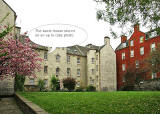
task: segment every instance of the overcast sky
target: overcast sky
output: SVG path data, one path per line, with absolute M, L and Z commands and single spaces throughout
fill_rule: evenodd
M 86 30 L 88 34 L 88 38 L 87 41 L 82 44 L 83 46 L 87 44 L 91 43 L 95 45 L 103 45 L 104 43 L 104 36 L 109 36 L 111 40 L 111 44 L 114 49 L 118 46 L 120 42 L 120 38 L 119 38 L 115 40 L 110 34 L 109 29 L 110 31 L 110 26 L 108 23 L 101 21 L 97 21 L 96 18 L 96 13 L 97 3 L 92 0 L 5 0 L 12 8 L 16 13 L 17 15 L 17 20 L 16 22 L 17 26 L 21 27 L 22 32 L 29 31 L 32 29 L 41 25 L 51 24 L 58 23 L 69 24 L 78 26 Z M 120 29 L 115 28 L 117 32 L 119 31 L 120 33 Z

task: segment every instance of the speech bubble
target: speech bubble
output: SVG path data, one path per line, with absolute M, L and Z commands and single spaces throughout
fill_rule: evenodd
M 42 25 L 33 29 L 30 31 L 29 31 L 27 35 L 28 35 L 31 41 L 39 45 L 43 46 L 50 47 L 52 48 L 49 53 L 51 53 L 57 47 L 65 47 L 75 45 L 79 45 L 87 40 L 88 36 L 88 35 L 85 29 L 82 28 L 74 25 L 66 24 L 48 24 L 46 25 Z

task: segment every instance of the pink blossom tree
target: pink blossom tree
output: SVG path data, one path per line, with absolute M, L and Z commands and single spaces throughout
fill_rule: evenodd
M 40 55 L 36 52 L 35 51 L 36 46 L 30 43 L 32 42 L 28 39 L 30 38 L 24 38 L 24 41 L 22 42 L 19 41 L 19 39 L 15 39 L 13 35 L 9 35 L 7 40 L 3 39 L 0 39 L 0 78 L 1 80 L 8 76 L 15 77 L 17 76 L 15 75 L 28 76 L 32 76 L 36 77 L 35 73 L 36 69 L 38 72 L 41 68 L 40 63 L 42 60 L 39 56 Z

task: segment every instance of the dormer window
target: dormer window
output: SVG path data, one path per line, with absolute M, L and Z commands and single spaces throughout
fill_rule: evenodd
M 121 44 L 124 46 L 122 47 L 126 47 L 126 43 Z
M 154 31 L 150 33 L 149 38 L 153 38 L 153 37 L 157 36 L 157 31 Z

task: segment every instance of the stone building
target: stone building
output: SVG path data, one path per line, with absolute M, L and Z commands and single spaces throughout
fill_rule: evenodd
M 112 91 L 116 90 L 117 85 L 116 74 L 116 56 L 114 51 L 110 45 L 110 40 L 107 36 L 104 39 L 104 45 L 102 46 L 97 46 L 90 44 L 84 47 L 82 46 L 76 45 L 68 47 L 57 47 L 52 53 L 48 53 L 48 49 L 44 50 L 45 49 L 38 50 L 40 54 L 40 56 L 45 59 L 42 63 L 42 65 L 43 69 L 39 72 L 37 74 L 37 78 L 27 78 L 25 82 L 25 86 L 37 85 L 40 78 L 45 80 L 45 85 L 49 90 L 50 88 L 50 82 L 52 75 L 53 75 L 59 78 L 60 80 L 61 90 L 63 87 L 62 80 L 67 77 L 71 77 L 75 78 L 77 83 L 76 87 L 85 87 L 89 85 L 91 85 L 95 86 L 98 91 Z
M 3 19 L 5 20 L 1 23 L 0 24 L 0 32 L 2 32 L 4 27 L 4 26 L 8 26 L 12 27 L 13 25 L 13 28 L 11 32 L 10 33 L 14 34 L 12 35 L 17 35 L 17 37 L 19 36 L 20 32 L 20 27 L 16 27 L 15 24 L 16 18 L 16 14 L 14 10 L 3 0 L 0 0 L 0 21 L 4 20 Z M 8 78 L 10 77 L 3 79 L 5 80 L 0 80 L 0 95 L 12 95 L 14 92 L 14 78 Z M 4 19 L 4 17 L 5 17 L 7 18 Z M 7 15 L 9 16 L 6 16 Z

